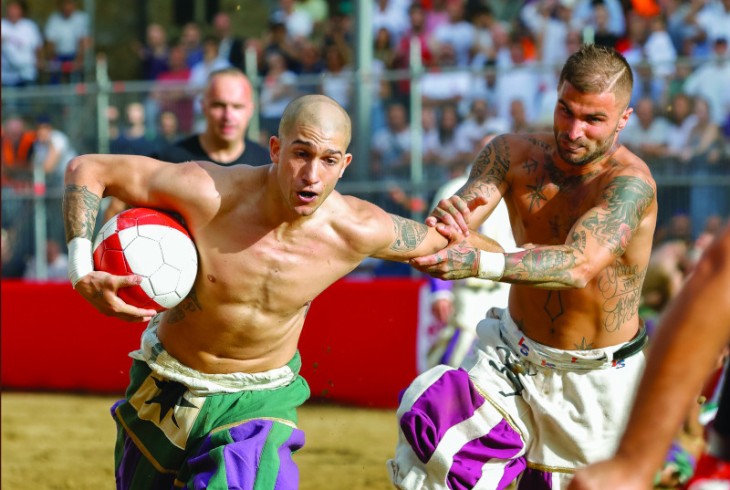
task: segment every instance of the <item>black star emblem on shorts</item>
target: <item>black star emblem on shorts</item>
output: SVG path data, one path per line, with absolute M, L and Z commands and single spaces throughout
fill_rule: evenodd
M 159 423 L 167 416 L 168 412 L 176 406 L 192 408 L 199 408 L 183 397 L 188 388 L 183 385 L 176 382 L 159 380 L 153 377 L 152 378 L 159 391 L 156 395 L 145 402 L 145 404 L 149 404 L 156 403 L 160 405 Z M 172 417 L 173 422 L 179 429 L 179 426 L 173 410 Z

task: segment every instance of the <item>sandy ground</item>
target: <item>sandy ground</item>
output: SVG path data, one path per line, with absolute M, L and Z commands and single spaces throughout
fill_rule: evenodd
M 63 394 L 7 392 L 1 394 L 1 462 L 0 487 L 4 490 L 43 490 L 47 489 L 90 490 L 114 490 L 113 465 L 114 424 L 109 414 L 109 407 L 117 398 Z M 295 456 L 301 478 L 300 490 L 324 490 L 331 489 L 368 490 L 391 489 L 384 462 L 392 455 L 396 443 L 395 410 L 378 410 L 315 404 L 304 405 L 300 411 L 300 426 L 306 433 L 307 443 Z

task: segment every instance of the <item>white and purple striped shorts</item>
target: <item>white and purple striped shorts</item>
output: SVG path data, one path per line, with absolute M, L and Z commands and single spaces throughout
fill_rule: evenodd
M 403 394 L 398 410 L 399 440 L 394 459 L 387 461 L 391 479 L 397 488 L 410 490 L 503 489 L 516 479 L 518 490 L 562 489 L 566 487 L 575 469 L 611 455 L 623 430 L 644 364 L 644 350 L 639 348 L 625 358 L 615 358 L 615 353 L 624 352 L 635 341 L 606 348 L 577 351 L 557 350 L 528 339 L 512 320 L 507 310 L 492 309 L 478 326 L 479 341 L 478 350 L 457 369 L 446 366 L 437 366 L 419 375 Z

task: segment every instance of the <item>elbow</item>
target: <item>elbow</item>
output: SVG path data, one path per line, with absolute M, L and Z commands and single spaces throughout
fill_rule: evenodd
M 595 276 L 597 272 L 595 268 L 590 265 L 592 264 L 585 262 L 587 263 L 579 264 L 573 268 L 570 275 L 572 288 L 583 289 L 588 285 Z
M 80 155 L 71 159 L 68 164 L 65 171 L 65 181 L 68 185 L 74 175 L 77 174 L 84 163 L 85 159 L 84 155 Z

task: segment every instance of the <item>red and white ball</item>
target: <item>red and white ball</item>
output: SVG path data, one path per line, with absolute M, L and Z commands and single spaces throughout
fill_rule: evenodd
M 176 220 L 164 212 L 147 208 L 132 208 L 118 214 L 105 223 L 98 233 L 93 245 L 94 269 L 116 275 L 128 275 L 137 274 L 143 278 L 139 286 L 120 288 L 117 293 L 126 303 L 142 308 L 148 308 L 163 311 L 179 304 L 191 290 L 197 274 L 198 258 L 195 246 L 187 230 Z

